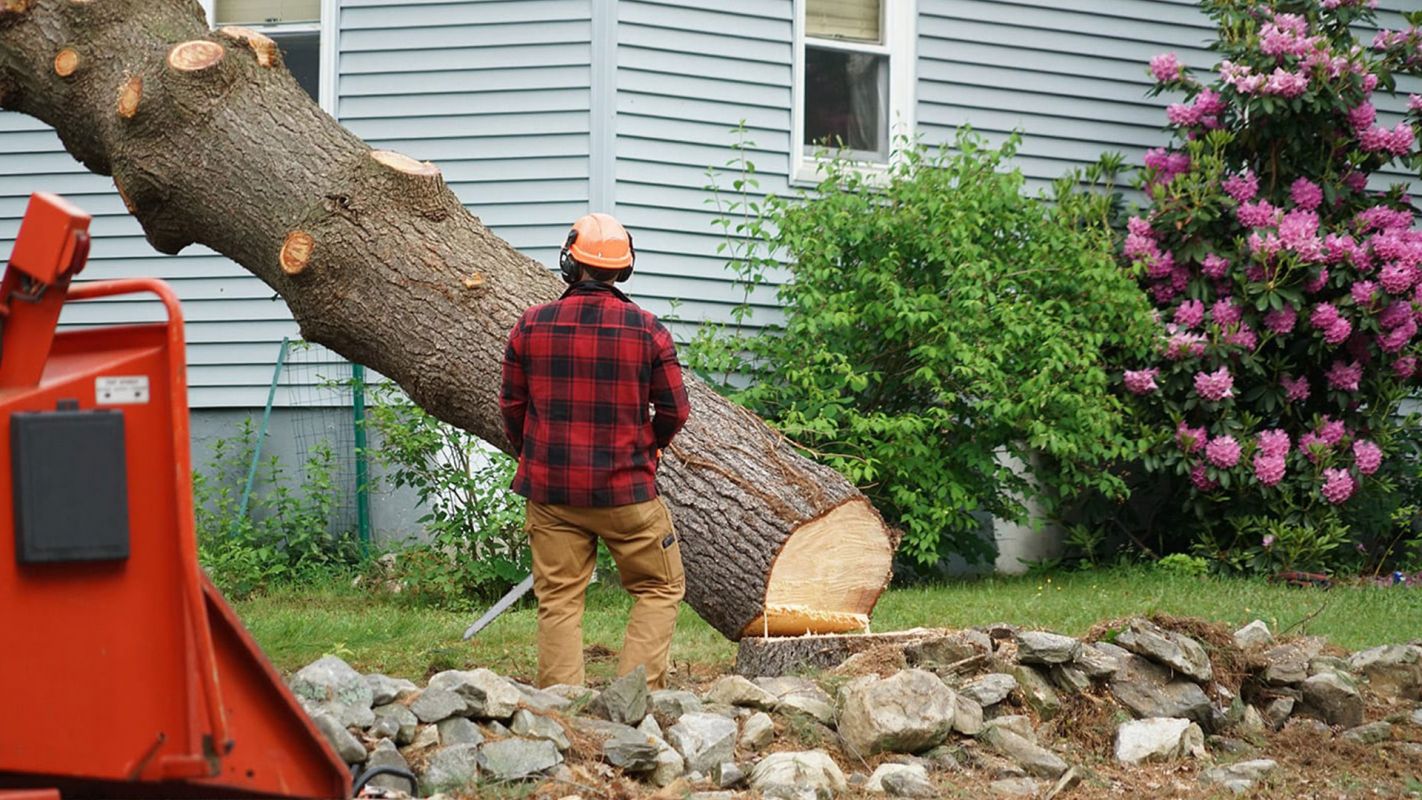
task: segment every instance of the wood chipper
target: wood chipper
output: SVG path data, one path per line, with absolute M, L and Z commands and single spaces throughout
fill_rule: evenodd
M 69 285 L 87 261 L 89 216 L 58 196 L 33 195 L 0 286 L 0 676 L 7 722 L 0 728 L 0 800 L 70 797 L 236 797 L 345 798 L 354 792 L 350 772 L 318 732 L 198 564 L 191 480 L 183 323 L 178 298 L 161 280 L 137 279 Z M 166 312 L 166 322 L 56 331 L 63 305 L 137 294 L 156 295 Z

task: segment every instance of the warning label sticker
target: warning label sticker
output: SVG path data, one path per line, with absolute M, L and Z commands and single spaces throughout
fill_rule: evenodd
M 149 376 L 144 375 L 134 376 L 101 376 L 96 378 L 95 389 L 96 404 L 147 404 L 150 400 Z

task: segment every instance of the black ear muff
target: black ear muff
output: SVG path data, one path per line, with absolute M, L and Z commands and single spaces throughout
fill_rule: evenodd
M 577 282 L 581 276 L 581 266 L 574 260 L 570 249 L 577 237 L 577 232 L 574 228 L 569 233 L 560 252 L 558 264 L 564 281 L 569 284 Z
M 635 268 L 636 252 L 631 233 L 627 232 L 629 253 L 631 261 L 627 267 L 620 270 L 618 275 L 615 280 L 617 283 L 626 282 L 630 277 Z

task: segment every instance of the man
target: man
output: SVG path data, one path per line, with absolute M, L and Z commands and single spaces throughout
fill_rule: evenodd
M 585 589 L 594 569 L 597 539 L 605 541 L 617 565 L 623 585 L 635 598 L 618 667 L 619 676 L 645 665 L 650 688 L 664 688 L 671 638 L 685 583 L 679 548 L 669 512 L 657 494 L 655 477 L 660 455 L 688 418 L 689 406 L 672 337 L 653 315 L 639 308 L 613 285 L 630 277 L 636 259 L 631 237 L 615 218 L 596 212 L 576 220 L 560 253 L 559 268 L 569 288 L 558 301 L 528 309 L 511 332 L 503 365 L 501 409 L 508 438 L 520 459 L 512 489 L 528 499 L 526 525 L 533 557 L 534 591 L 538 601 L 538 685 L 584 684 L 582 628 Z

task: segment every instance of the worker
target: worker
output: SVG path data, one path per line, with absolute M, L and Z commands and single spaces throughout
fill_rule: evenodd
M 538 685 L 584 684 L 582 625 L 585 590 L 593 572 L 598 538 L 605 542 L 617 566 L 623 587 L 635 597 L 618 666 L 620 676 L 644 665 L 650 689 L 665 688 L 671 640 L 684 586 L 683 566 L 672 518 L 654 483 L 661 454 L 689 417 L 689 403 L 672 337 L 654 315 L 638 307 L 614 285 L 630 278 L 636 258 L 631 236 L 613 216 L 596 212 L 576 220 L 561 249 L 558 268 L 569 287 L 558 301 L 529 308 L 511 331 L 503 363 L 501 409 L 506 434 L 519 461 L 512 489 L 527 499 L 526 528 L 532 553 L 534 592 L 538 602 Z

